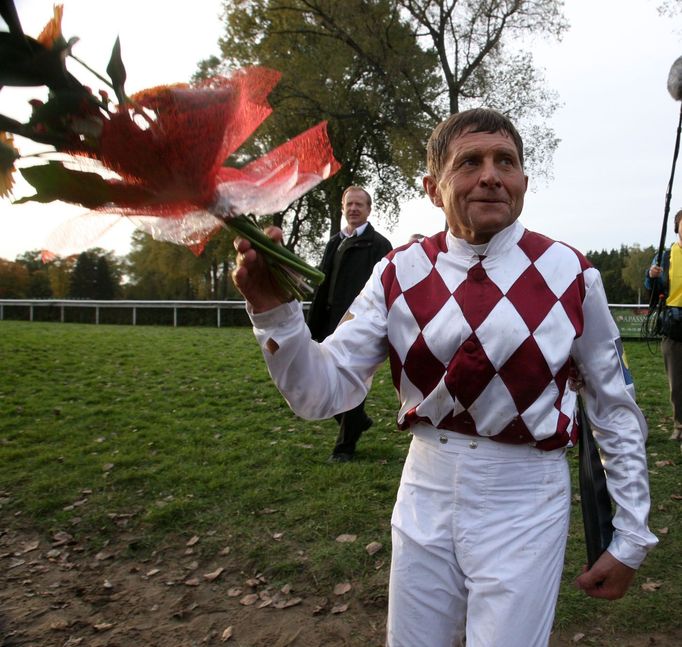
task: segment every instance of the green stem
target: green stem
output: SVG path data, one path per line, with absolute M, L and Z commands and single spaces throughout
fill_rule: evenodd
M 258 249 L 309 280 L 314 284 L 320 284 L 324 278 L 324 273 L 312 267 L 291 251 L 279 244 L 274 243 L 263 231 L 245 216 L 237 216 L 227 221 L 227 225 L 252 243 Z
M 264 233 L 253 218 L 241 215 L 223 220 L 224 226 L 233 230 L 240 236 L 250 241 L 251 245 L 262 253 L 275 281 L 284 293 L 302 301 L 304 297 L 303 291 L 312 292 L 313 288 L 309 285 L 308 281 L 314 285 L 321 283 L 325 274 L 312 267 L 295 254 L 278 243 L 276 243 Z
M 70 56 L 97 78 L 101 81 L 107 85 L 113 90 L 115 89 L 111 82 L 106 78 L 101 75 L 95 70 L 82 60 L 76 56 L 72 53 L 70 53 Z

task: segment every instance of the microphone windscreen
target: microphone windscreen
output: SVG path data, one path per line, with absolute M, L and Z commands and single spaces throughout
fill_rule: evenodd
M 682 101 L 682 55 L 676 59 L 671 68 L 668 76 L 667 89 L 675 101 Z

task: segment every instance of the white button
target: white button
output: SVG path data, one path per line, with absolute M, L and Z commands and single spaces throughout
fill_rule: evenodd
M 478 443 L 476 441 L 472 441 L 469 443 L 469 447 L 473 449 L 474 449 L 478 447 Z

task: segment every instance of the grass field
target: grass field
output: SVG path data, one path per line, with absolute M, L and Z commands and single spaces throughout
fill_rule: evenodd
M 232 550 L 276 581 L 299 581 L 324 588 L 344 577 L 363 581 L 364 595 L 380 603 L 386 596 L 387 568 L 376 569 L 377 558 L 389 561 L 390 515 L 410 437 L 395 428 L 395 396 L 386 365 L 378 373 L 366 407 L 376 424 L 362 439 L 355 462 L 339 466 L 325 463 L 337 431 L 334 421 L 308 422 L 296 418 L 272 386 L 250 330 L 242 328 L 210 329 L 79 325 L 0 321 L 0 519 L 3 526 L 22 523 L 47 534 L 68 528 L 94 552 L 118 532 L 117 515 L 131 515 L 128 530 L 136 535 L 135 551 L 148 551 L 172 538 L 203 534 L 202 550 L 212 550 L 229 538 Z M 558 629 L 594 619 L 605 631 L 677 628 L 682 600 L 682 481 L 680 448 L 668 439 L 671 420 L 661 356 L 642 343 L 629 342 L 626 347 L 642 407 L 650 425 L 649 456 L 653 502 L 650 525 L 661 541 L 640 571 L 631 594 L 615 604 L 588 599 L 571 585 L 584 560 L 579 504 L 574 505 L 563 586 L 556 621 Z M 385 550 L 371 558 L 363 548 L 373 540 L 382 543 Z M 355 543 L 335 542 L 340 534 L 358 535 Z M 574 473 L 578 458 L 575 450 L 570 460 Z

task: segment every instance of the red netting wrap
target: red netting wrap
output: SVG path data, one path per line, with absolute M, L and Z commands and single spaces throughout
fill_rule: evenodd
M 280 211 L 340 168 L 327 136 L 326 123 L 321 123 L 240 169 L 223 166 L 224 162 L 272 112 L 266 98 L 280 78 L 279 72 L 265 68 L 253 67 L 241 70 L 228 77 L 216 77 L 194 88 L 187 85 L 164 86 L 145 90 L 132 97 L 132 104 L 119 109 L 103 122 L 100 135 L 87 154 L 118 175 L 120 179 L 104 180 L 94 200 L 72 200 L 97 211 L 128 216 L 142 229 L 158 239 L 186 245 L 198 253 L 221 224 L 220 219 L 242 214 L 262 215 Z M 84 226 L 82 218 L 63 226 L 54 233 L 47 246 L 50 251 L 59 253 L 74 240 L 75 230 Z

